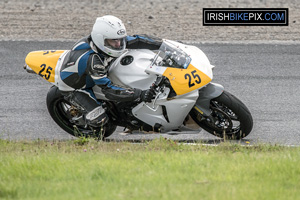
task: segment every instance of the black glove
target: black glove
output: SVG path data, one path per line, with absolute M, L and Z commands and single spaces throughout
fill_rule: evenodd
M 147 102 L 151 102 L 151 100 L 155 98 L 155 91 L 153 89 L 149 89 L 147 90 L 143 90 L 141 93 L 141 97 L 140 95 L 141 101 Z
M 141 101 L 147 102 L 151 102 L 151 100 L 155 98 L 155 94 L 156 94 L 154 90 L 152 89 L 145 90 L 141 90 L 136 88 L 134 88 L 134 93 L 133 98 L 135 102 L 143 102 Z

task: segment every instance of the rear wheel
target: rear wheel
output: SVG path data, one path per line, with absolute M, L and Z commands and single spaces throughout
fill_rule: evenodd
M 102 127 L 94 129 L 88 128 L 82 120 L 74 120 L 74 116 L 80 116 L 76 118 L 78 118 L 82 115 L 81 111 L 64 98 L 60 91 L 57 87 L 53 86 L 49 91 L 47 95 L 47 107 L 50 115 L 57 124 L 64 130 L 70 134 L 77 137 L 81 136 L 88 137 L 97 137 L 102 139 L 111 135 L 116 129 L 116 125 L 112 124 L 110 121 Z
M 253 120 L 250 112 L 246 106 L 238 99 L 233 95 L 228 92 L 224 91 L 220 96 L 216 98 L 211 100 L 210 107 L 212 113 L 209 118 L 204 118 L 201 114 L 197 109 L 193 108 L 190 114 L 194 121 L 202 128 L 212 134 L 218 137 L 230 139 L 240 139 L 245 137 L 251 132 L 253 125 Z

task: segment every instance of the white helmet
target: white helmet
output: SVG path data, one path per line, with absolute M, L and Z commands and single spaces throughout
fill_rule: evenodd
M 119 18 L 109 15 L 108 15 L 101 17 L 97 18 L 92 30 L 91 34 L 92 40 L 97 47 L 105 53 L 109 55 L 109 56 L 118 57 L 123 53 L 124 53 L 126 46 L 126 37 L 127 35 L 125 27 L 121 20 Z M 113 45 L 112 43 L 117 43 L 117 45 Z

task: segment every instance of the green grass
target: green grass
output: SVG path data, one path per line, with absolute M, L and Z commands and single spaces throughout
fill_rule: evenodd
M 292 148 L 268 145 L 246 146 L 224 143 L 216 147 L 200 145 L 178 145 L 173 141 L 162 139 L 155 140 L 144 144 L 118 143 L 108 143 L 79 139 L 75 141 L 55 142 L 40 141 L 28 142 L 12 142 L 0 140 L 0 199 L 115 199 L 208 199 L 227 200 L 240 199 L 300 199 L 300 148 Z

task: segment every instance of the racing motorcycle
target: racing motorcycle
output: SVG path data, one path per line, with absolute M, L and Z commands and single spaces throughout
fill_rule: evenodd
M 152 102 L 121 102 L 109 101 L 102 92 L 100 87 L 94 85 L 93 90 L 97 99 L 101 102 L 109 118 L 108 122 L 99 128 L 92 128 L 85 123 L 84 116 L 86 112 L 83 108 L 66 98 L 58 88 L 58 82 L 60 78 L 60 65 L 69 50 L 57 50 L 35 51 L 31 52 L 26 56 L 24 69 L 29 72 L 36 73 L 53 85 L 47 95 L 47 108 L 52 118 L 60 127 L 71 135 L 78 136 L 78 132 L 85 136 L 109 137 L 115 130 L 118 125 L 132 131 L 137 130 L 145 132 L 165 133 L 178 130 L 185 126 L 187 121 L 192 119 L 197 126 L 218 137 L 232 139 L 240 139 L 247 136 L 251 132 L 253 125 L 253 119 L 248 109 L 238 98 L 226 91 L 222 85 L 211 82 L 213 78 L 213 67 L 205 54 L 197 47 L 169 40 L 164 40 L 159 50 L 153 51 L 145 49 L 128 50 L 114 61 L 109 68 L 108 76 L 114 84 L 126 87 L 144 89 L 153 89 L 156 94 Z

